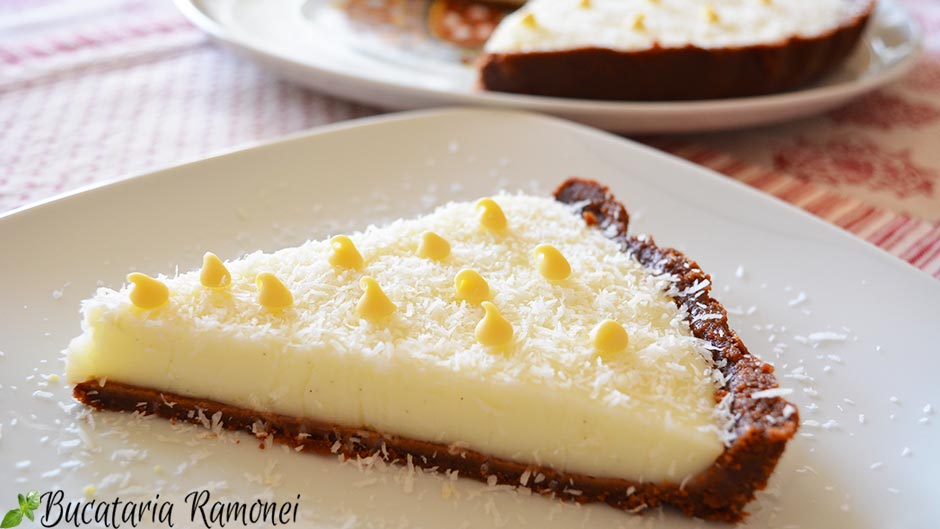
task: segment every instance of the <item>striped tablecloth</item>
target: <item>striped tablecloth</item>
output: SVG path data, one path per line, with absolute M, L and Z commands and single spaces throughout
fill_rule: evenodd
M 379 113 L 380 110 L 313 93 L 283 81 L 212 45 L 165 0 L 7 0 L 0 3 L 0 212 L 93 182 L 127 176 L 231 146 L 264 139 L 328 123 Z M 652 145 L 718 171 L 795 204 L 879 246 L 940 280 L 940 1 L 908 0 L 904 2 L 920 21 L 926 36 L 925 53 L 912 74 L 893 86 L 826 115 L 774 127 L 729 133 L 646 139 Z

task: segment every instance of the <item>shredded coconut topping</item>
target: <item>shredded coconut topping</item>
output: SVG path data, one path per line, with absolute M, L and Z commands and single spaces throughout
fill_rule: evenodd
M 721 448 L 729 412 L 715 405 L 714 392 L 724 379 L 712 363 L 707 343 L 691 335 L 688 314 L 667 295 L 675 278 L 654 275 L 562 204 L 550 198 L 504 194 L 494 197 L 508 217 L 508 229 L 498 234 L 481 229 L 473 203 L 450 203 L 421 218 L 396 222 L 349 235 L 365 259 L 361 270 L 334 268 L 329 262 L 329 241 L 312 241 L 270 254 L 257 252 L 226 264 L 232 276 L 231 286 L 222 291 L 202 287 L 198 271 L 163 279 L 171 291 L 168 304 L 150 311 L 138 310 L 128 300 L 128 289 L 100 289 L 95 297 L 83 303 L 85 333 L 70 346 L 69 377 L 72 382 L 105 378 L 214 399 L 288 414 L 321 417 L 348 424 L 380 426 L 388 407 L 385 395 L 368 396 L 360 386 L 392 388 L 388 376 L 406 373 L 416 381 L 454 381 L 452 392 L 470 387 L 457 404 L 471 412 L 509 421 L 515 401 L 537 392 L 555 396 L 573 420 L 592 405 L 654 422 L 667 415 L 686 428 L 683 440 Z M 473 332 L 483 313 L 479 306 L 454 299 L 453 280 L 459 269 L 476 269 L 490 285 L 492 301 L 515 330 L 513 342 L 496 352 L 478 343 Z M 373 322 L 360 318 L 356 310 L 361 275 L 373 276 L 397 309 L 388 321 Z M 621 322 L 630 337 L 624 353 L 600 361 L 592 347 L 591 330 L 604 318 Z M 294 305 L 281 310 L 268 310 L 258 304 L 254 277 L 261 272 L 274 273 L 292 293 Z M 571 264 L 572 275 L 564 281 L 548 281 L 537 271 L 533 249 L 544 242 L 554 245 Z M 416 248 L 425 231 L 433 231 L 451 243 L 451 255 L 439 262 L 417 256 Z M 583 423 L 586 432 L 603 426 L 602 414 Z M 219 431 L 222 425 L 199 412 L 199 418 L 210 430 Z M 333 384 L 343 385 L 352 395 L 327 394 Z M 708 280 L 691 285 L 688 293 L 704 292 Z M 122 342 L 127 334 L 140 340 L 135 346 Z M 203 375 L 212 366 L 211 381 Z M 147 362 L 127 362 L 136 356 Z

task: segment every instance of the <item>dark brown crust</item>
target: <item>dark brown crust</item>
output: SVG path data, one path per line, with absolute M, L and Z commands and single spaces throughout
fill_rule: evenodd
M 649 50 L 625 52 L 602 48 L 585 48 L 551 52 L 495 53 L 482 55 L 478 63 L 480 87 L 487 90 L 546 96 L 604 100 L 694 100 L 754 96 L 787 91 L 817 80 L 843 62 L 855 47 L 869 20 L 875 5 L 874 0 L 855 0 L 867 4 L 858 14 L 830 32 L 814 37 L 793 37 L 778 43 L 734 48 L 706 49 L 693 46 L 678 48 L 655 47 Z
M 784 408 L 789 404 L 781 398 L 750 399 L 751 392 L 777 387 L 772 367 L 751 356 L 736 334 L 729 329 L 725 309 L 709 295 L 708 286 L 693 294 L 676 296 L 675 301 L 693 316 L 692 333 L 714 345 L 714 358 L 729 381 L 717 398 L 731 392 L 736 439 L 708 469 L 682 485 L 674 483 L 643 483 L 562 472 L 496 458 L 463 448 L 404 438 L 363 429 L 343 427 L 311 420 L 253 411 L 203 399 L 196 399 L 109 381 L 103 387 L 95 380 L 77 384 L 73 395 L 82 402 L 98 409 L 133 411 L 207 425 L 209 418 L 219 412 L 224 428 L 274 436 L 275 441 L 321 454 L 340 453 L 349 457 L 381 455 L 388 461 L 404 461 L 411 456 L 415 466 L 456 470 L 460 475 L 483 481 L 495 476 L 499 484 L 519 485 L 524 474 L 529 471 L 527 486 L 535 492 L 581 503 L 602 502 L 624 510 L 639 511 L 665 504 L 674 506 L 689 516 L 734 523 L 744 518 L 744 506 L 753 499 L 755 491 L 763 488 L 787 442 L 797 431 L 798 415 L 795 410 L 786 418 Z M 579 205 L 580 212 L 588 224 L 603 230 L 643 265 L 658 273 L 677 275 L 680 291 L 709 278 L 696 264 L 675 250 L 658 248 L 652 240 L 627 236 L 628 214 L 605 187 L 589 180 L 569 179 L 554 194 L 560 202 Z M 718 314 L 719 319 L 695 320 L 697 316 Z
M 752 392 L 778 387 L 772 366 L 751 355 L 739 337 L 729 328 L 726 311 L 720 302 L 710 296 L 710 285 L 692 294 L 681 294 L 696 285 L 711 278 L 696 263 L 674 249 L 658 247 L 651 237 L 637 237 L 627 235 L 628 215 L 624 208 L 605 187 L 593 181 L 573 178 L 562 184 L 555 192 L 556 199 L 567 204 L 582 204 L 581 213 L 588 224 L 596 226 L 651 271 L 675 275 L 680 294 L 674 298 L 677 305 L 689 313 L 693 335 L 709 342 L 713 348 L 713 358 L 727 380 L 726 386 L 719 392 L 719 398 L 728 392 L 732 393 L 731 412 L 736 419 L 734 429 L 736 438 L 712 466 L 686 485 L 688 497 L 680 507 L 684 512 L 705 518 L 737 522 L 743 515 L 743 507 L 754 498 L 754 491 L 763 489 L 787 443 L 796 433 L 800 419 L 795 407 L 780 397 L 757 399 L 749 397 Z M 784 410 L 789 404 L 793 412 L 787 415 Z

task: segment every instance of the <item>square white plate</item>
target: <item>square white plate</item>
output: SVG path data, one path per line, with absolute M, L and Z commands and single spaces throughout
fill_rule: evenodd
M 450 199 L 474 199 L 503 189 L 548 193 L 567 176 L 579 175 L 607 182 L 632 213 L 632 231 L 653 233 L 659 242 L 685 251 L 712 274 L 717 296 L 732 311 L 731 322 L 754 353 L 775 364 L 782 386 L 792 388 L 805 423 L 783 458 L 767 492 L 753 506 L 749 527 L 933 527 L 940 516 L 939 418 L 928 405 L 940 406 L 937 374 L 940 370 L 940 284 L 896 259 L 803 212 L 711 172 L 611 135 L 551 118 L 505 111 L 445 110 L 363 120 L 192 163 L 71 195 L 0 218 L 0 381 L 3 404 L 0 417 L 0 508 L 13 508 L 16 492 L 61 488 L 69 499 L 81 498 L 86 485 L 95 485 L 98 500 L 167 499 L 174 501 L 176 526 L 188 526 L 187 491 L 211 489 L 214 499 L 267 497 L 299 502 L 302 515 L 311 525 L 340 526 L 490 527 L 506 524 L 516 527 L 628 526 L 693 527 L 699 524 L 669 512 L 637 517 L 603 506 L 574 506 L 458 480 L 455 497 L 443 498 L 444 477 L 409 473 L 407 467 L 367 472 L 331 458 L 294 454 L 279 446 L 262 451 L 248 434 L 227 433 L 217 440 L 204 429 L 110 413 L 83 413 L 62 381 L 46 381 L 46 375 L 64 372 L 60 351 L 79 330 L 79 301 L 94 292 L 97 282 L 117 287 L 131 269 L 163 274 L 197 267 L 206 249 L 230 259 L 255 248 L 269 250 L 395 218 L 425 212 Z

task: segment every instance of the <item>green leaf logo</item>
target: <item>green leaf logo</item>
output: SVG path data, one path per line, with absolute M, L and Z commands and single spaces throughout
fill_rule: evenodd
M 40 493 L 37 491 L 29 491 L 26 495 L 18 494 L 18 508 L 8 511 L 0 522 L 0 529 L 12 528 L 17 526 L 21 523 L 24 516 L 34 522 L 34 511 L 40 507 Z

